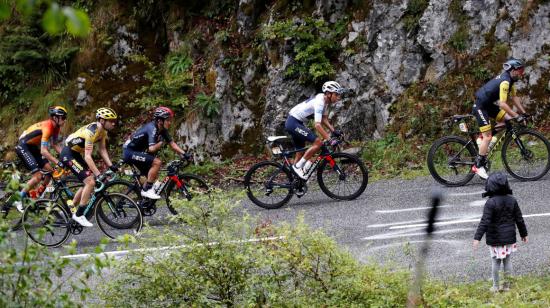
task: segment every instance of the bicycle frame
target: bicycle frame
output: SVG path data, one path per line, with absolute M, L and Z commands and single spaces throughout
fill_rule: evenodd
M 336 163 L 332 157 L 332 153 L 335 153 L 329 150 L 327 146 L 323 145 L 321 147 L 321 153 L 317 157 L 308 172 L 307 178 L 305 181 L 309 180 L 318 166 L 323 160 L 327 160 L 332 169 L 336 167 Z M 286 169 L 293 170 L 289 167 L 293 164 L 290 162 L 289 157 L 294 154 L 299 152 L 303 152 L 309 149 L 309 147 L 302 148 L 288 151 L 284 151 L 280 154 L 275 155 L 282 157 L 284 162 L 283 165 Z M 340 175 L 341 173 L 338 167 L 336 170 Z
M 164 193 L 170 181 L 174 182 L 178 189 L 181 189 L 185 183 L 179 179 L 178 175 L 177 175 L 181 166 L 177 165 L 174 170 L 169 171 L 169 174 L 165 176 L 161 183 L 159 187 L 156 188 L 155 193 L 159 194 Z M 140 171 L 132 164 L 128 164 L 132 169 L 132 176 L 135 187 L 141 187 L 142 185 L 140 178 Z M 172 166 L 176 162 L 180 162 L 176 160 L 169 163 L 168 166 Z

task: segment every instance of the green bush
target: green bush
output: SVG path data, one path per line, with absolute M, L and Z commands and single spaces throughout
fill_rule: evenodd
M 411 0 L 408 4 L 404 16 L 403 15 L 404 26 L 407 32 L 417 31 L 419 25 L 419 21 L 428 5 L 430 1 L 424 0 Z
M 173 230 L 150 231 L 146 245 L 171 246 L 175 248 L 160 253 L 136 252 L 127 260 L 117 264 L 112 280 L 102 288 L 101 295 L 107 306 L 127 307 L 138 306 L 164 307 L 169 306 L 309 306 L 340 306 L 345 307 L 361 305 L 386 306 L 390 303 L 404 305 L 408 278 L 407 274 L 361 265 L 348 253 L 338 248 L 335 242 L 321 232 L 307 227 L 301 217 L 295 224 L 275 226 L 266 221 L 258 222 L 235 208 L 242 195 L 225 195 L 218 191 L 209 198 L 194 199 L 190 202 L 178 202 L 181 213 L 175 220 L 186 224 Z
M 110 260 L 95 257 L 79 262 L 73 262 L 66 258 L 62 258 L 60 253 L 33 243 L 27 236 L 10 230 L 9 223 L 3 218 L 0 222 L 0 307 L 69 307 L 82 306 L 92 291 L 88 286 L 88 280 L 99 273 L 109 265 Z M 1 189 L 8 193 L 16 193 L 22 187 L 16 177 Z M 76 242 L 74 241 L 64 250 L 69 254 L 76 254 Z M 101 253 L 106 246 L 102 245 L 96 248 L 96 252 Z
M 212 95 L 209 96 L 204 93 L 200 93 L 196 96 L 195 103 L 199 109 L 200 108 L 208 118 L 212 118 L 218 115 L 220 111 L 220 104 L 218 100 Z
M 322 19 L 316 19 L 309 17 L 302 22 L 296 22 L 292 19 L 278 21 L 264 28 L 262 32 L 262 38 L 266 40 L 271 40 L 283 44 L 289 39 L 293 47 L 293 57 L 294 63 L 287 68 L 285 75 L 290 78 L 298 78 L 301 83 L 316 83 L 334 77 L 335 70 L 331 61 L 335 61 L 337 56 L 341 50 L 340 42 L 345 32 L 348 19 L 344 19 L 333 25 Z

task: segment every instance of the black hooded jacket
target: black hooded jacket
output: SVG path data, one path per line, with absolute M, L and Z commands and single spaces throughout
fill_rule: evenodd
M 483 196 L 490 196 L 484 207 L 483 214 L 474 237 L 475 240 L 480 240 L 486 232 L 486 244 L 492 246 L 499 246 L 516 243 L 516 224 L 521 237 L 527 236 L 527 230 L 517 201 L 512 195 L 512 190 L 510 189 L 506 175 L 502 173 L 494 173 L 489 176 L 486 183 L 486 191 Z

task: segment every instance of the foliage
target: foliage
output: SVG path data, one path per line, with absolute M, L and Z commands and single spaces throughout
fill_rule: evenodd
M 88 286 L 88 280 L 107 266 L 110 261 L 96 257 L 77 263 L 73 263 L 68 259 L 62 258 L 59 252 L 54 252 L 45 247 L 40 246 L 30 242 L 29 238 L 10 230 L 4 220 L 0 220 L 0 307 L 58 307 L 81 306 L 92 291 Z M 8 193 L 19 192 L 20 184 L 15 178 L 4 188 Z M 65 250 L 70 254 L 74 254 L 76 250 L 76 242 L 73 241 Z M 104 242 L 96 248 L 96 252 L 102 252 L 105 246 Z
M 208 118 L 212 118 L 218 115 L 220 111 L 220 102 L 212 95 L 209 96 L 204 93 L 200 93 L 196 96 L 195 101 L 195 103 L 204 113 Z
M 236 200 L 244 196 L 216 192 L 212 197 L 188 202 L 180 202 L 181 213 L 176 221 L 186 221 L 186 226 L 174 231 L 165 230 L 149 235 L 149 244 L 173 246 L 161 254 L 146 252 L 136 252 L 126 261 L 118 263 L 112 280 L 102 288 L 101 293 L 106 305 L 127 307 L 141 305 L 157 307 L 174 306 L 346 306 L 360 305 L 385 306 L 391 303 L 403 305 L 405 300 L 407 275 L 401 272 L 393 272 L 370 266 L 362 266 L 347 253 L 339 249 L 333 240 L 320 232 L 311 229 L 300 219 L 293 225 L 272 226 L 267 222 L 253 223 L 252 218 L 235 212 Z
M 449 7 L 449 11 L 453 18 L 458 24 L 458 28 L 452 35 L 449 40 L 449 44 L 454 50 L 458 52 L 462 52 L 466 50 L 468 46 L 468 42 L 469 38 L 468 29 L 469 29 L 467 16 L 462 8 L 462 1 L 458 0 L 452 0 Z
M 49 85 L 56 84 L 66 80 L 69 72 L 69 65 L 70 61 L 79 50 L 79 48 L 65 43 L 59 39 L 54 39 L 45 34 L 39 29 L 34 28 L 31 21 L 27 25 L 15 26 L 8 29 L 0 34 L 0 100 L 12 99 L 28 86 L 29 82 Z
M 424 0 L 411 0 L 408 4 L 404 16 L 403 15 L 404 26 L 407 32 L 414 32 L 418 30 L 419 25 L 419 21 L 428 5 L 430 1 Z
M 335 71 L 332 63 L 336 58 L 341 48 L 339 42 L 346 29 L 347 20 L 343 19 L 334 25 L 330 24 L 324 20 L 308 17 L 298 23 L 291 19 L 276 22 L 264 28 L 262 33 L 262 37 L 267 40 L 274 40 L 282 44 L 290 40 L 290 45 L 293 46 L 293 58 L 294 62 L 287 68 L 285 73 L 288 78 L 297 78 L 303 84 L 312 82 L 317 83 L 330 78 L 334 77 Z
M 150 108 L 155 106 L 162 105 L 181 109 L 189 104 L 187 95 L 193 85 L 193 73 L 190 69 L 192 66 L 192 61 L 185 50 L 180 50 L 170 53 L 167 57 L 165 62 L 159 65 L 155 65 L 149 61 L 146 57 L 139 55 L 132 56 L 131 59 L 136 62 L 142 62 L 149 67 L 145 74 L 145 78 L 151 83 L 137 90 L 137 94 L 141 97 L 129 105 L 144 108 Z
M 48 7 L 42 17 L 42 28 L 52 35 L 56 35 L 61 33 L 66 30 L 72 35 L 82 37 L 87 36 L 90 30 L 90 21 L 88 15 L 82 10 L 69 6 L 60 7 L 58 3 L 54 1 L 37 0 L 33 1 L 23 0 L 17 0 L 15 3 L 16 10 L 26 16 L 28 16 L 40 10 L 41 4 L 46 4 Z M 0 2 L 0 21 L 9 18 L 11 14 L 13 3 L 4 0 Z

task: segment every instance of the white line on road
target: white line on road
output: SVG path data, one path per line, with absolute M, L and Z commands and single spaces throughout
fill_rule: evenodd
M 481 216 L 476 217 L 478 218 L 467 219 L 451 220 L 453 221 L 436 222 L 435 224 L 436 226 L 440 226 L 458 224 L 474 222 L 479 222 Z M 393 226 L 389 228 L 391 230 L 396 229 L 417 228 L 422 227 L 426 227 L 427 223 L 423 222 L 425 223 L 416 224 L 404 225 L 399 225 Z M 533 214 L 523 215 L 523 218 L 539 217 L 550 216 L 550 213 L 540 213 L 538 214 Z
M 397 222 L 392 223 L 378 224 L 369 225 L 366 227 L 371 228 L 381 228 L 391 226 L 407 224 L 414 223 L 419 223 L 427 221 L 424 219 L 420 219 L 422 220 L 416 220 Z
M 146 248 L 130 250 L 110 251 L 97 254 L 90 253 L 71 255 L 67 255 L 60 257 L 67 259 L 81 259 L 96 256 L 104 258 L 107 257 L 120 257 L 133 252 L 153 252 L 170 250 L 179 249 L 190 247 L 190 245 L 180 245 L 178 246 L 168 246 L 152 248 Z M 273 241 L 280 240 L 285 238 L 283 235 L 278 237 L 270 237 L 264 238 L 234 241 L 228 243 L 243 243 L 252 242 Z M 215 245 L 219 243 L 214 242 L 207 245 Z M 196 246 L 201 246 L 200 244 Z
M 399 233 L 387 234 L 389 233 L 380 234 L 368 237 L 365 237 L 364 240 L 379 240 L 397 238 L 402 237 L 419 236 L 426 235 L 426 232 L 422 231 L 423 232 L 411 233 Z M 443 230 L 435 231 L 431 234 L 448 234 L 450 233 L 469 232 L 474 230 L 474 228 L 458 228 L 456 229 Z
M 424 207 L 408 208 L 392 210 L 380 210 L 374 211 L 378 213 L 383 213 L 385 214 L 390 213 L 394 213 L 411 211 L 424 210 L 430 209 L 433 207 L 429 206 L 428 207 Z M 452 207 L 452 205 L 442 205 L 437 208 L 443 208 Z
M 475 200 L 477 201 L 473 201 L 469 203 L 469 206 L 474 207 L 480 207 L 484 206 L 487 200 Z
M 486 191 L 476 191 L 474 192 L 457 193 L 451 193 L 447 195 L 451 197 L 458 196 L 477 195 L 475 194 L 480 195 Z

